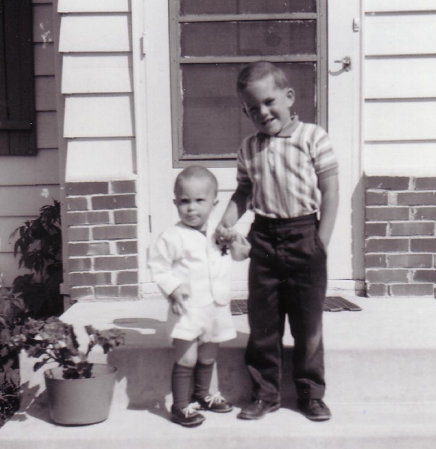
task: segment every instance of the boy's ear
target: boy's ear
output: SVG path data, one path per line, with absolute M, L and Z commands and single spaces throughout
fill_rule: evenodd
M 177 199 L 174 198 L 173 200 L 173 204 L 177 206 Z
M 242 105 L 241 109 L 244 115 L 248 117 L 249 117 L 248 111 L 247 110 L 245 106 L 246 105 Z
M 293 88 L 288 88 L 286 94 L 287 97 L 290 102 L 290 106 L 292 106 L 295 100 L 295 92 Z

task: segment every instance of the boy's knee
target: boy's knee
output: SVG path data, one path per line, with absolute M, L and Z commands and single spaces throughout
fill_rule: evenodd
M 184 354 L 182 357 L 177 360 L 177 364 L 189 368 L 193 368 L 196 364 L 197 361 L 195 357 Z
M 177 361 L 177 364 L 187 368 L 194 368 L 194 367 L 196 363 L 189 360 L 186 360 L 182 359 Z
M 199 358 L 198 362 L 204 365 L 213 365 L 211 364 L 215 363 L 215 359 L 210 357 L 206 358 Z

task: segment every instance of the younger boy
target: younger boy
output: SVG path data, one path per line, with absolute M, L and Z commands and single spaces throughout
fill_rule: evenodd
M 173 404 L 171 408 L 171 420 L 183 426 L 190 427 L 199 426 L 206 419 L 198 411 L 199 409 L 222 413 L 230 412 L 233 406 L 218 393 L 211 395 L 209 389 L 219 343 L 234 338 L 236 334 L 230 310 L 230 256 L 222 253 L 216 242 L 215 229 L 217 225 L 208 223 L 210 214 L 217 203 L 217 179 L 208 169 L 198 166 L 191 166 L 184 169 L 176 178 L 174 190 L 175 197 L 174 202 L 180 218 L 179 222 L 162 233 L 152 248 L 149 264 L 154 280 L 169 300 L 168 325 L 175 352 L 175 362 L 172 372 L 172 384 Z M 242 236 L 230 243 L 230 252 L 234 258 L 242 260 L 243 256 L 239 250 L 244 249 Z M 193 395 L 191 397 L 191 382 L 194 381 Z
M 250 335 L 246 351 L 246 361 L 254 385 L 253 402 L 241 410 L 238 417 L 242 419 L 258 419 L 280 407 L 281 360 L 285 317 L 288 316 L 294 343 L 293 359 L 294 369 L 293 375 L 298 395 L 298 407 L 307 418 L 314 420 L 328 420 L 332 414 L 322 399 L 325 391 L 322 315 L 327 279 L 326 270 L 327 248 L 333 228 L 338 204 L 337 163 L 326 132 L 317 125 L 300 122 L 291 112 L 295 94 L 282 70 L 270 63 L 261 61 L 250 64 L 240 72 L 237 84 L 238 95 L 244 112 L 259 131 L 244 140 L 238 154 L 237 175 L 237 187 L 227 207 L 217 233 L 223 246 L 232 239 L 232 227 L 248 207 L 256 213 L 248 238 L 252 246 L 250 255 L 248 313 Z

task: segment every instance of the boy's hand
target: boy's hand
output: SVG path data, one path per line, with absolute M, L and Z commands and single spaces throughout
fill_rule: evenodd
M 237 232 L 234 239 L 230 245 L 230 252 L 233 260 L 240 261 L 244 260 L 249 257 L 251 246 L 247 239 Z
M 189 288 L 186 284 L 182 284 L 174 290 L 169 296 L 169 298 L 171 305 L 172 312 L 178 315 L 183 315 L 186 311 L 185 305 L 184 303 L 188 298 L 190 296 L 190 292 Z
M 216 237 L 216 242 L 220 249 L 223 255 L 227 254 L 230 244 L 235 240 L 237 232 L 232 228 L 228 228 L 220 224 L 216 229 L 215 235 Z

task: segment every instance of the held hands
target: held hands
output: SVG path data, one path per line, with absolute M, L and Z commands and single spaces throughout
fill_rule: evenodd
M 227 254 L 228 251 L 231 244 L 235 239 L 237 234 L 233 228 L 224 227 L 221 223 L 216 229 L 216 242 L 220 249 L 223 255 Z
M 237 233 L 234 239 L 230 245 L 230 251 L 232 259 L 236 261 L 240 261 L 244 260 L 248 258 L 250 254 L 251 246 L 247 239 L 241 234 Z
M 190 291 L 189 287 L 185 284 L 181 284 L 169 295 L 169 299 L 173 313 L 180 315 L 185 314 L 186 310 L 184 302 L 187 300 L 190 295 Z
M 223 255 L 227 254 L 229 250 L 233 259 L 239 261 L 246 259 L 249 255 L 250 250 L 251 246 L 247 239 L 239 233 L 232 228 L 229 228 L 222 225 L 219 225 L 216 230 L 216 242 L 220 249 Z

